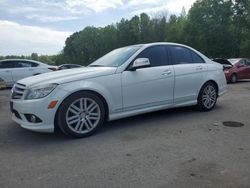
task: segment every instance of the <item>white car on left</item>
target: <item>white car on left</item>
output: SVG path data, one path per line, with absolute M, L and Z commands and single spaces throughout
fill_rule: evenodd
M 20 59 L 6 59 L 0 61 L 0 78 L 4 80 L 4 81 L 7 86 L 11 86 L 19 80 L 27 77 L 36 75 L 40 74 L 57 70 L 57 68 L 58 67 L 49 65 L 36 61 L 32 60 Z

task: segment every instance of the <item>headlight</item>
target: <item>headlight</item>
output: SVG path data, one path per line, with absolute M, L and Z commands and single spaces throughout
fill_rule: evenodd
M 32 88 L 28 89 L 27 95 L 26 95 L 25 99 L 37 99 L 45 97 L 51 93 L 56 87 L 59 84 L 52 83 L 54 84 L 50 84 L 42 85 Z

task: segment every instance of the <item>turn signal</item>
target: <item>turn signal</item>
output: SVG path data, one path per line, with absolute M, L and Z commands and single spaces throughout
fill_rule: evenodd
M 53 109 L 56 105 L 58 101 L 59 100 L 54 100 L 56 101 L 51 101 L 49 105 L 48 104 L 48 109 Z

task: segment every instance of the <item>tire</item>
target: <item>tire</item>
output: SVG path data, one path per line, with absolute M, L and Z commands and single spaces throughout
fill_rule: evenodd
M 203 111 L 209 111 L 213 109 L 216 104 L 217 100 L 218 94 L 217 88 L 215 84 L 211 82 L 208 82 L 204 84 L 201 89 L 198 96 L 198 101 L 197 106 L 198 110 Z
M 238 78 L 237 79 L 237 75 L 235 73 L 233 74 L 232 75 L 230 79 L 231 84 L 232 83 L 236 83 Z
M 77 138 L 81 138 L 89 136 L 93 134 L 103 125 L 105 118 L 105 109 L 104 105 L 102 101 L 98 96 L 91 92 L 85 91 L 79 92 L 73 94 L 64 100 L 59 108 L 56 120 L 57 125 L 63 133 L 69 136 Z

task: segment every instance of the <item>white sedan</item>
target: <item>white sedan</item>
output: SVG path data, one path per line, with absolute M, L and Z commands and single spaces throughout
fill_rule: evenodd
M 31 76 L 53 71 L 57 70 L 57 68 L 56 66 L 52 66 L 36 61 L 32 60 L 20 59 L 6 59 L 0 61 L 0 78 L 2 78 L 7 86 L 11 86 L 16 82 L 21 79 Z
M 66 134 L 73 137 L 84 137 L 93 134 L 96 130 L 102 126 L 104 122 L 144 113 L 170 108 L 196 105 L 199 110 L 206 111 L 213 109 L 216 104 L 217 98 L 226 92 L 226 82 L 222 66 L 214 62 L 196 50 L 184 45 L 172 43 L 150 43 L 125 47 L 114 50 L 94 62 L 87 67 L 75 69 L 59 71 L 52 74 L 48 73 L 21 80 L 13 86 L 11 103 L 12 119 L 24 128 L 35 131 L 44 132 L 53 132 L 56 126 Z

